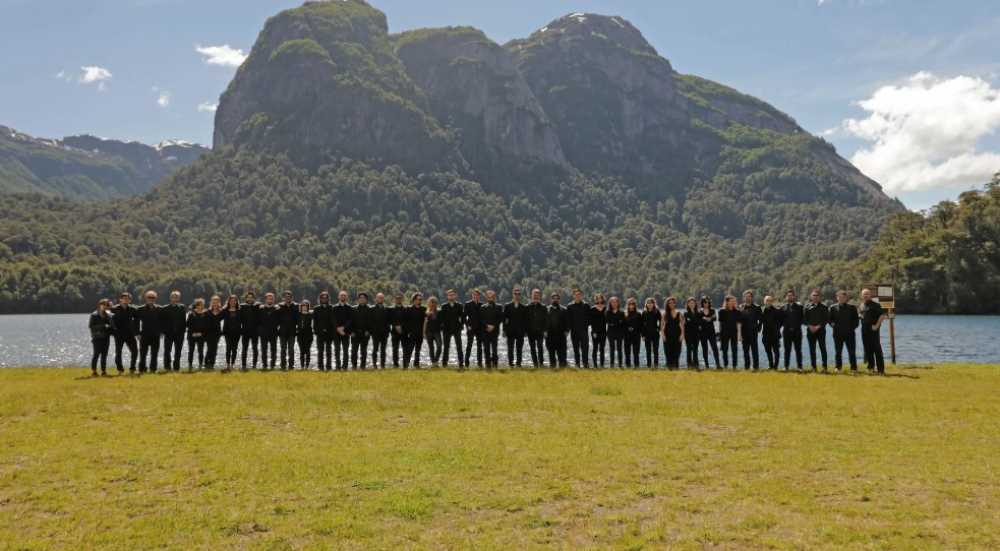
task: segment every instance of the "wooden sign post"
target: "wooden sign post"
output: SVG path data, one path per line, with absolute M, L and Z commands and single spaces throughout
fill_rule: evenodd
M 895 334 L 894 324 L 895 314 L 894 287 L 890 284 L 882 284 L 875 286 L 876 294 L 875 298 L 879 303 L 887 312 L 889 323 L 889 338 L 891 358 L 891 364 L 896 365 L 896 357 Z

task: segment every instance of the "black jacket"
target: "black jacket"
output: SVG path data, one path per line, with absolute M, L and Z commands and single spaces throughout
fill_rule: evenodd
M 476 332 L 480 332 L 484 329 L 482 321 L 482 303 L 478 303 L 473 301 L 467 301 L 464 306 L 464 315 L 466 327 L 471 331 Z
M 549 335 L 560 335 L 564 336 L 569 329 L 568 318 L 565 308 L 560 305 L 555 305 L 551 304 L 547 309 L 546 326 L 546 333 Z
M 859 309 L 859 313 L 863 324 L 862 329 L 863 332 L 874 333 L 873 327 L 885 312 L 879 303 L 873 300 L 867 303 L 863 303 Z
M 548 323 L 548 309 L 538 301 L 537 303 L 530 303 L 526 308 L 526 333 L 530 336 L 543 336 L 546 331 Z
M 138 333 L 138 320 L 136 310 L 133 306 L 129 305 L 118 304 L 111 309 L 113 335 L 119 338 L 124 338 L 135 337 Z
M 738 327 L 741 322 L 742 315 L 739 310 L 733 310 L 723 309 L 718 311 L 719 329 L 722 336 L 736 336 L 738 332 Z
M 88 325 L 92 340 L 100 340 L 110 338 L 112 330 L 112 316 L 107 311 L 102 317 L 98 311 L 94 311 L 90 316 Z
M 715 321 L 717 320 L 717 312 L 713 308 L 709 308 L 708 316 L 706 315 L 703 308 L 699 307 L 698 311 L 702 320 L 702 324 L 700 328 L 699 334 L 704 337 L 711 338 L 716 335 Z
M 460 334 L 464 326 L 464 306 L 459 303 L 446 303 L 440 307 L 439 316 L 441 323 L 443 332 L 448 335 Z
M 662 313 L 657 307 L 652 311 L 648 311 L 644 309 L 641 314 L 642 318 L 642 335 L 647 338 L 658 338 L 660 331 L 662 317 Z
M 300 337 L 312 337 L 315 318 L 314 310 L 310 310 L 309 312 L 299 312 L 296 328 L 297 334 Z
M 857 307 L 848 303 L 842 305 L 838 303 L 829 308 L 830 319 L 829 322 L 833 327 L 834 334 L 840 336 L 852 334 L 855 332 L 860 323 L 859 313 Z
M 801 334 L 804 321 L 804 309 L 802 305 L 797 303 L 787 303 L 782 308 L 782 322 L 783 334 L 795 335 L 796 334 Z
M 372 330 L 371 307 L 366 304 L 362 305 L 353 306 L 350 325 L 351 333 L 362 338 L 369 336 Z
M 425 335 L 428 336 L 436 335 L 440 333 L 442 327 L 440 307 L 437 312 L 433 313 L 426 311 L 425 314 L 426 321 L 425 328 Z
M 421 339 L 424 335 L 424 323 L 426 316 L 426 308 L 423 306 L 411 306 L 405 308 L 402 314 L 402 323 L 403 335 L 410 339 Z
M 222 322 L 225 314 L 224 310 L 220 310 L 217 314 L 212 312 L 211 310 L 206 310 L 208 322 L 208 328 L 206 335 L 211 338 L 217 338 L 222 335 Z
M 259 320 L 260 314 L 259 303 L 242 303 L 239 309 L 240 315 L 241 335 L 248 337 L 255 337 L 259 335 Z
M 332 338 L 335 332 L 334 318 L 333 313 L 333 307 L 330 303 L 324 304 L 321 303 L 313 309 L 313 329 L 315 334 L 318 338 L 327 339 Z
M 522 303 L 517 305 L 513 302 L 504 305 L 503 326 L 504 334 L 508 337 L 518 338 L 525 336 L 527 329 L 527 306 Z
M 222 330 L 224 334 L 231 337 L 242 335 L 241 314 L 238 308 L 235 312 L 230 312 L 227 308 L 222 311 L 223 329 Z
M 139 322 L 140 327 L 139 334 L 145 337 L 159 337 L 163 332 L 162 314 L 160 306 L 145 304 L 135 310 L 135 314 Z
M 762 313 L 760 306 L 753 304 L 748 305 L 744 303 L 739 306 L 741 317 L 740 322 L 742 326 L 741 330 L 743 335 L 756 335 L 760 333 L 763 324 Z
M 383 304 L 377 304 L 370 307 L 370 325 L 369 329 L 372 336 L 381 338 L 387 336 L 391 330 L 389 318 L 390 318 L 390 310 Z
M 278 335 L 279 323 L 278 306 L 274 305 L 260 304 L 258 311 L 258 326 L 259 336 L 263 338 L 273 338 Z
M 391 328 L 391 330 L 395 333 L 397 326 L 403 326 L 408 308 L 401 305 L 395 306 L 388 308 L 388 317 Z M 405 334 L 405 330 L 403 332 L 397 334 Z
M 354 311 L 350 305 L 345 303 L 338 303 L 332 307 L 333 309 L 334 330 L 337 335 L 337 328 L 343 328 L 346 334 L 350 334 L 352 331 L 352 322 Z
M 598 336 L 598 338 L 605 338 L 607 334 L 607 322 L 606 315 L 607 309 L 600 309 L 595 306 L 590 309 L 590 317 L 589 324 L 591 328 L 592 334 Z
M 607 326 L 607 334 L 609 338 L 622 338 L 625 334 L 625 319 L 623 310 L 618 310 L 616 313 L 607 308 L 605 315 Z
M 211 331 L 213 322 L 209 311 L 205 310 L 199 314 L 193 311 L 189 312 L 186 322 L 189 338 L 206 338 Z
M 162 331 L 165 335 L 174 337 L 183 336 L 186 328 L 186 323 L 187 307 L 181 304 L 170 304 L 163 306 L 160 310 Z
M 495 302 L 491 303 L 487 302 L 482 307 L 481 324 L 482 322 L 482 331 L 485 332 L 488 325 L 493 326 L 493 334 L 498 334 L 504 318 L 503 307 Z
M 694 342 L 699 340 L 703 323 L 702 313 L 700 310 L 690 311 L 686 307 L 683 312 L 685 340 Z
M 574 335 L 581 336 L 586 336 L 590 325 L 590 305 L 582 301 L 578 303 L 572 303 L 566 307 L 568 322 L 570 330 Z
M 762 330 L 764 338 L 772 341 L 778 338 L 783 322 L 783 311 L 779 308 L 771 306 L 765 306 L 762 310 Z
M 811 302 L 804 306 L 804 324 L 812 326 L 819 326 L 823 330 L 829 322 L 830 316 L 830 312 L 828 307 L 822 303 L 815 304 Z
M 299 305 L 293 301 L 290 303 L 283 302 L 279 304 L 277 314 L 279 335 L 286 337 L 295 336 L 299 314 Z
M 625 315 L 625 332 L 626 338 L 638 338 L 641 336 L 643 327 L 643 315 L 640 311 L 630 312 L 626 310 Z

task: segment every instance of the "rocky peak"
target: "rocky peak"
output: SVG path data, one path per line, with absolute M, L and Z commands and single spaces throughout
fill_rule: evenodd
M 628 21 L 619 16 L 608 16 L 589 13 L 575 12 L 555 20 L 533 33 L 528 40 L 576 40 L 583 39 L 591 41 L 605 42 L 610 45 L 651 55 L 657 55 L 656 51 L 648 42 L 637 28 Z

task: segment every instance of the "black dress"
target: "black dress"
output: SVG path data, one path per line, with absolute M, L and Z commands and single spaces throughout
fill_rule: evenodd
M 679 359 L 682 345 L 681 340 L 681 329 L 682 317 L 679 311 L 674 311 L 672 316 L 669 309 L 664 311 L 664 320 L 663 324 L 665 341 L 664 344 L 667 366 L 672 369 L 679 367 Z

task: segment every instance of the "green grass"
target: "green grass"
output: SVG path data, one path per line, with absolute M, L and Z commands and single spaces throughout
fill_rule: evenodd
M 523 549 L 540 547 L 641 549 L 664 548 L 997 548 L 1000 544 L 1000 428 L 1000 366 L 953 365 L 892 370 L 889 377 L 800 375 L 777 373 L 518 372 L 248 373 L 89 378 L 89 369 L 0 369 L 0 548 L 138 549 L 443 548 Z

